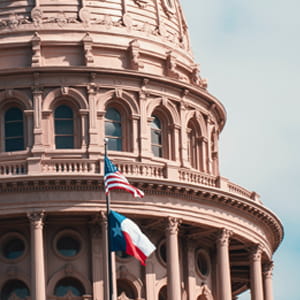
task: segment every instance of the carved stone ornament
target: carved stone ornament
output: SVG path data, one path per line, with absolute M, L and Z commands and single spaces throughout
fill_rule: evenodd
M 149 4 L 149 0 L 134 0 L 137 5 L 142 8 L 144 8 Z
M 228 246 L 229 244 L 229 239 L 233 234 L 233 232 L 227 229 L 224 228 L 222 229 L 218 232 L 217 239 L 217 245 L 222 246 Z
M 90 21 L 90 12 L 88 8 L 84 7 L 80 9 L 79 14 L 79 18 L 85 25 L 89 25 Z
M 250 248 L 250 259 L 255 262 L 260 261 L 261 261 L 263 249 L 261 245 L 259 244 L 257 245 L 256 245 Z
M 168 233 L 173 234 L 177 234 L 179 230 L 179 226 L 181 222 L 181 220 L 175 217 L 173 217 L 169 216 L 168 219 L 167 227 L 166 229 Z
M 140 46 L 137 39 L 134 40 L 130 42 L 129 50 L 130 68 L 134 70 L 139 70 L 139 69 L 144 67 L 144 65 L 140 60 L 140 56 L 139 52 L 140 50 Z
M 167 52 L 166 65 L 166 75 L 172 78 L 177 79 L 179 78 L 179 74 L 176 70 L 177 65 L 176 60 L 176 58 L 172 51 L 168 51 L 170 52 Z
M 133 25 L 133 22 L 132 18 L 129 13 L 125 13 L 122 17 L 122 21 L 124 25 L 125 26 L 129 29 L 127 30 L 131 30 Z
M 164 11 L 168 17 L 170 17 L 174 15 L 176 11 L 175 9 L 175 5 L 174 0 L 161 0 Z
M 41 23 L 42 25 L 43 19 L 43 12 L 41 8 L 40 7 L 36 7 L 32 9 L 31 14 L 31 19 L 32 19 L 35 26 L 40 26 Z
M 27 217 L 28 217 L 31 223 L 31 224 L 34 228 L 35 229 L 42 229 L 43 227 L 43 219 L 45 214 L 44 211 L 39 211 L 41 212 L 29 212 L 27 213 Z
M 40 66 L 41 64 L 41 39 L 38 33 L 36 31 L 32 40 L 32 67 Z
M 263 265 L 263 274 L 265 278 L 272 278 L 273 274 L 274 264 L 271 260 L 271 262 L 269 262 Z
M 4 19 L 0 19 L 0 28 L 4 28 L 11 29 L 11 30 L 15 29 L 19 26 L 23 24 L 27 24 L 31 23 L 29 19 L 29 17 L 25 16 L 20 16 L 16 14 L 11 14 L 8 18 Z
M 86 66 L 92 66 L 94 62 L 94 57 L 92 51 L 92 49 L 93 41 L 89 33 L 87 32 L 85 36 L 82 41 L 83 41 L 84 53 L 84 57 Z

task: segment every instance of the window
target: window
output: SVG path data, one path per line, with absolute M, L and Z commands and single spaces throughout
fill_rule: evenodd
M 55 122 L 55 141 L 56 149 L 73 149 L 74 147 L 74 119 L 73 112 L 71 108 L 65 105 L 61 105 L 55 109 L 55 116 L 54 114 Z
M 210 262 L 208 253 L 205 250 L 201 249 L 199 250 L 197 250 L 195 254 L 196 256 L 196 269 L 199 274 L 202 278 L 206 278 L 209 274 L 210 270 Z
M 53 247 L 56 254 L 61 258 L 68 260 L 72 260 L 77 258 L 80 254 L 82 251 L 82 246 L 83 242 L 80 234 L 74 230 L 70 229 L 66 229 L 64 230 L 59 232 L 55 237 L 53 241 Z
M 80 249 L 80 242 L 76 239 L 71 236 L 67 236 L 67 235 L 59 238 L 57 242 L 57 249 L 60 254 L 67 257 L 71 257 L 75 256 L 79 253 Z
M 108 142 L 107 147 L 108 145 L 108 150 L 122 151 L 122 129 L 121 116 L 119 112 L 119 111 L 114 108 L 108 108 L 105 115 L 105 137 L 108 138 Z
M 160 289 L 159 294 L 159 300 L 166 300 L 168 299 L 167 294 L 167 286 L 164 286 Z
M 20 234 L 16 232 L 10 232 L 1 237 L 0 244 L 0 249 L 1 259 L 10 264 L 18 262 L 23 259 L 27 252 L 28 247 L 25 238 Z
M 23 112 L 18 108 L 14 107 L 7 110 L 4 117 L 5 121 L 5 152 L 25 150 L 24 149 L 24 131 Z
M 2 289 L 1 296 L 1 300 L 20 299 L 28 299 L 26 298 L 30 296 L 30 294 L 29 290 L 25 283 L 19 280 L 9 280 L 4 286 Z
M 12 237 L 12 238 L 8 240 L 4 243 L 2 251 L 5 258 L 10 260 L 12 259 L 16 259 L 22 256 L 25 251 L 25 245 L 22 239 L 16 237 Z
M 63 297 L 66 295 L 81 296 L 86 293 L 85 292 L 84 288 L 80 281 L 75 278 L 69 277 L 68 277 L 61 279 L 56 285 L 54 291 L 54 295 L 59 297 Z
M 193 123 L 191 122 L 189 122 L 187 131 L 188 141 L 188 159 L 192 167 L 196 169 L 198 168 L 198 163 L 199 159 L 198 154 L 198 148 L 199 146 L 197 144 L 197 132 Z
M 155 157 L 161 157 L 163 156 L 162 147 L 162 132 L 161 123 L 159 118 L 155 116 L 152 116 L 153 118 L 151 125 L 151 141 L 152 151 Z
M 135 289 L 131 282 L 129 280 L 123 279 L 118 279 L 117 282 L 117 295 L 120 296 L 125 294 L 129 299 L 135 299 L 137 298 L 137 294 Z

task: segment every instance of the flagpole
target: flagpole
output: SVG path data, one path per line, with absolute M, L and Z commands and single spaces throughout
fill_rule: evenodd
M 110 233 L 110 222 L 109 218 L 110 210 L 110 193 L 106 193 L 106 189 L 105 191 L 106 199 L 106 203 L 107 223 L 107 241 L 108 261 L 108 283 L 109 300 L 114 300 L 113 297 L 114 292 L 113 289 L 113 279 L 112 260 L 111 250 Z M 106 138 L 104 139 L 105 153 L 105 157 L 107 157 L 107 145 L 108 139 Z M 104 167 L 105 165 L 105 160 L 104 162 Z M 105 171 L 104 174 L 105 176 Z

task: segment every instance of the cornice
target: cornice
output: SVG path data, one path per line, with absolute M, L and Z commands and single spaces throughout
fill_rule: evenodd
M 274 214 L 261 204 L 251 199 L 247 199 L 230 193 L 218 188 L 199 185 L 195 186 L 187 184 L 175 182 L 162 182 L 158 183 L 152 180 L 137 178 L 130 178 L 130 182 L 139 188 L 143 189 L 146 195 L 167 196 L 174 198 L 181 199 L 193 202 L 207 201 L 218 206 L 221 205 L 225 207 L 233 209 L 239 213 L 247 214 L 268 228 L 273 232 L 274 241 L 273 248 L 275 251 L 284 237 L 283 227 L 280 221 Z M 51 176 L 47 177 L 25 178 L 20 177 L 13 179 L 3 179 L 0 183 L 0 193 L 19 193 L 34 192 L 57 191 L 103 191 L 103 182 L 102 177 L 89 175 L 81 179 L 76 176 L 61 176 L 60 179 L 55 179 Z M 145 197 L 145 202 L 148 200 Z

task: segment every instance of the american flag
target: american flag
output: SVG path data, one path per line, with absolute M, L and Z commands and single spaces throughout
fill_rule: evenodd
M 121 173 L 115 165 L 109 160 L 107 156 L 105 156 L 105 174 L 104 178 L 105 186 L 105 193 L 107 194 L 112 190 L 117 189 L 121 189 L 126 191 L 132 194 L 135 198 L 139 197 L 140 198 L 144 197 L 144 192 L 129 184 L 129 183 L 125 176 Z

